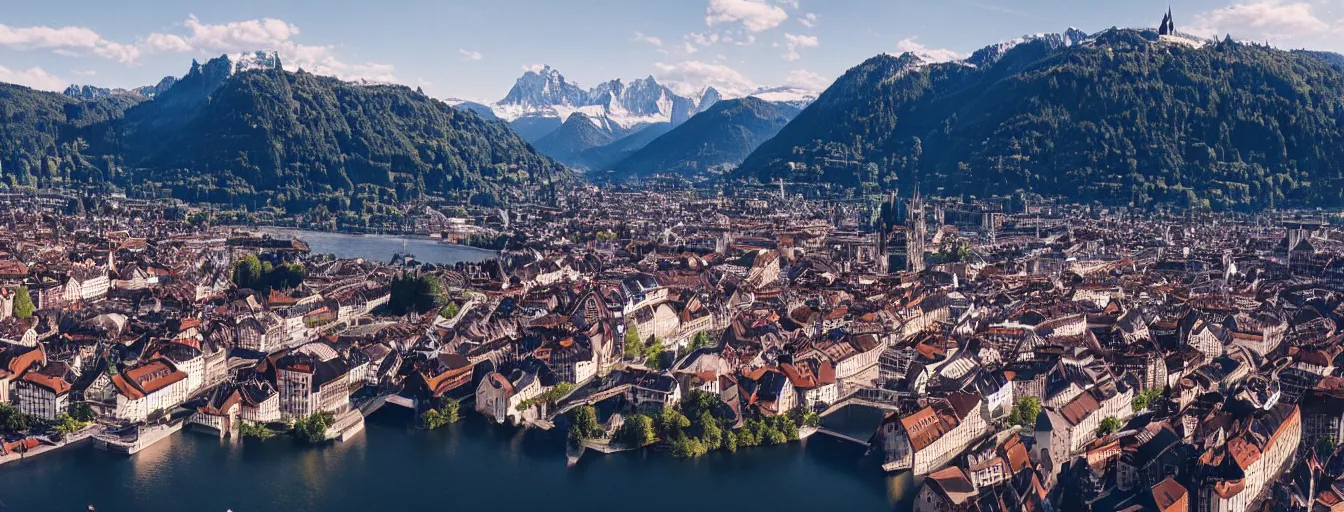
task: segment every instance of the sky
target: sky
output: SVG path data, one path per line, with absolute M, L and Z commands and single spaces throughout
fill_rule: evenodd
M 628 80 L 650 76 L 684 92 L 712 85 L 723 91 L 745 93 L 759 87 L 788 85 L 821 90 L 844 71 L 877 54 L 912 51 L 941 60 L 959 59 L 984 46 L 1028 34 L 1059 32 L 1071 26 L 1092 33 L 1111 27 L 1155 27 L 1170 5 L 1179 31 L 1207 37 L 1231 34 L 1235 39 L 1267 42 L 1279 47 L 1344 51 L 1344 0 L 978 0 L 386 0 L 374 1 L 240 0 L 200 2 L 188 0 L 54 1 L 0 0 L 0 81 L 57 91 L 72 83 L 127 88 L 151 84 L 168 75 L 182 76 L 194 60 L 254 50 L 278 50 L 287 69 L 420 87 L 431 96 L 491 102 L 500 99 L 524 71 L 549 65 L 585 88 L 615 78 Z

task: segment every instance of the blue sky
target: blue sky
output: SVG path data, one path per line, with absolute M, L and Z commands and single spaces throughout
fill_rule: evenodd
M 632 79 L 652 75 L 676 88 L 689 89 L 712 85 L 731 92 L 786 84 L 820 89 L 848 68 L 878 53 L 914 50 L 947 60 L 1022 34 L 1062 31 L 1071 25 L 1092 33 L 1111 26 L 1154 27 L 1169 5 L 1167 0 L 763 0 L 703 0 L 275 1 L 5 1 L 0 13 L 0 80 L 56 91 L 71 83 L 127 88 L 153 83 L 165 75 L 182 75 L 192 60 L 258 49 L 278 49 L 286 66 L 351 79 L 361 78 L 421 86 L 432 96 L 498 100 L 525 69 L 547 63 L 586 88 L 612 78 Z M 1235 38 L 1270 42 L 1279 47 L 1344 50 L 1344 0 L 1173 0 L 1178 29 L 1201 35 L 1231 33 Z

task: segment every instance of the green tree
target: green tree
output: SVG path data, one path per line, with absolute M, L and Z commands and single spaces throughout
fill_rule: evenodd
M 633 414 L 625 418 L 621 426 L 614 435 L 615 440 L 629 447 L 642 447 L 652 444 L 657 441 L 652 418 L 642 414 Z
M 265 440 L 273 437 L 277 434 L 265 425 L 261 423 L 246 421 L 241 421 L 239 427 L 239 433 L 241 437 L 253 438 L 261 440 Z
M 298 439 L 310 443 L 319 443 L 325 441 L 328 429 L 334 424 L 335 418 L 331 412 L 321 411 L 296 421 L 293 427 L 294 432 Z
M 460 404 L 457 400 L 450 399 L 446 399 L 440 408 L 434 409 L 429 409 L 423 412 L 420 417 L 420 422 L 423 427 L 428 430 L 434 430 L 458 421 Z
M 262 283 L 262 264 L 256 255 L 248 254 L 234 263 L 232 272 L 234 285 L 242 289 L 257 289 Z
M 625 354 L 638 357 L 643 355 L 644 351 L 644 345 L 637 327 L 632 323 L 627 323 L 624 339 L 624 348 Z
M 84 428 L 88 424 L 77 420 L 68 413 L 60 413 L 56 419 L 53 427 L 55 431 L 63 435 L 70 435 Z
M 689 350 L 693 351 L 705 347 L 711 346 L 714 342 L 707 331 L 701 331 L 696 333 L 691 342 Z
M 18 409 L 7 403 L 0 403 L 0 429 L 10 433 L 16 433 L 26 431 L 31 423 L 28 416 L 20 412 Z
M 674 439 L 681 434 L 682 429 L 688 428 L 691 424 L 690 420 L 684 415 L 674 408 L 668 407 L 664 407 L 659 412 L 655 420 L 655 431 L 658 438 L 666 440 L 669 439 Z
M 1131 401 L 1132 410 L 1136 413 L 1145 410 L 1161 398 L 1162 394 L 1161 390 L 1155 389 L 1152 389 L 1138 393 L 1134 396 Z
M 451 320 L 457 316 L 459 312 L 459 306 L 454 302 L 449 302 L 440 309 L 439 313 L 442 318 Z
M 570 414 L 570 437 L 577 439 L 590 439 L 599 436 L 603 431 L 600 424 L 597 419 L 597 413 L 595 407 L 587 405 L 574 409 Z
M 700 431 L 700 438 L 706 448 L 713 447 L 717 447 L 722 444 L 723 432 L 717 421 L 710 412 L 706 411 L 700 414 L 695 424 L 696 429 Z
M 388 307 L 394 314 L 401 315 L 410 313 L 423 314 L 434 309 L 444 294 L 441 281 L 436 277 L 428 275 L 412 276 L 407 272 L 393 279 L 391 286 Z
M 696 438 L 684 436 L 680 436 L 671 443 L 671 451 L 673 456 L 679 458 L 693 458 L 703 455 L 707 452 L 706 445 Z
M 90 422 L 96 419 L 96 415 L 89 404 L 81 402 L 74 406 L 73 411 L 73 416 L 76 420 L 84 422 Z
M 1031 427 L 1035 425 L 1036 419 L 1042 410 L 1039 398 L 1028 396 L 1019 399 L 1014 405 L 1008 417 L 1008 423 L 1018 425 L 1025 427 Z
M 1104 436 L 1117 431 L 1124 425 L 1116 417 L 1105 417 L 1100 423 L 1097 432 L 1097 436 Z
M 22 319 L 28 319 L 32 318 L 35 308 L 29 291 L 26 286 L 19 286 L 14 291 L 13 316 Z

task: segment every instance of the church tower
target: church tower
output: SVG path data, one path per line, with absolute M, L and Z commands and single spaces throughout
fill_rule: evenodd
M 919 192 L 918 184 L 916 183 L 913 196 L 909 202 L 907 217 L 907 261 L 906 270 L 913 272 L 919 272 L 924 270 L 924 264 L 926 229 L 926 223 L 923 200 Z
M 1174 21 L 1170 7 L 1168 13 L 1163 18 L 1159 27 L 1158 32 L 1161 36 L 1171 35 L 1173 36 L 1177 34 L 1174 25 Z

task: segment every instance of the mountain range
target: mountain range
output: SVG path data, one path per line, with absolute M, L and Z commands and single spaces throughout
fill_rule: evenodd
M 587 90 L 565 78 L 558 70 L 545 66 L 538 70 L 529 70 L 518 79 L 503 99 L 490 105 L 460 100 L 448 100 L 452 104 L 486 117 L 504 120 L 524 139 L 533 143 L 539 151 L 573 168 L 591 170 L 604 170 L 651 141 L 708 109 L 725 96 L 713 87 L 706 87 L 689 96 L 680 95 L 651 76 L 626 83 L 619 79 L 604 82 Z M 814 99 L 818 93 L 795 87 L 775 87 L 756 90 L 751 96 L 800 108 Z
M 12 142 L 0 149 L 0 171 L 10 185 L 116 184 L 138 194 L 163 195 L 198 201 L 280 207 L 292 212 L 324 209 L 358 217 L 392 213 L 399 205 L 432 196 L 482 203 L 534 197 L 555 182 L 570 179 L 567 170 L 517 137 L 505 124 L 465 112 L 403 86 L 357 84 L 283 69 L 274 54 L 249 54 L 238 58 L 225 55 L 202 64 L 194 61 L 189 72 L 152 96 L 71 89 L 69 96 L 0 83 L 0 129 Z
M 1142 206 L 1161 204 L 1218 209 L 1342 206 L 1344 198 L 1344 55 L 1188 37 L 1169 27 L 1163 30 L 1114 28 L 1090 35 L 1074 29 L 995 43 L 956 61 L 942 62 L 913 53 L 877 55 L 850 69 L 819 95 L 791 88 L 765 88 L 745 97 L 729 98 L 711 87 L 684 97 L 652 78 L 580 88 L 549 67 L 525 73 L 503 99 L 493 104 L 434 100 L 409 87 L 345 82 L 304 72 L 286 72 L 274 53 L 253 53 L 195 62 L 187 75 L 129 91 L 74 85 L 61 95 L 0 83 L 0 185 L 116 185 L 138 194 L 304 210 L 322 209 L 365 217 L 390 213 L 395 205 L 431 196 L 482 203 L 530 198 L 573 176 L 570 169 L 589 170 L 597 180 L 622 180 L 662 173 L 836 185 L 864 192 L 924 190 L 949 195 L 980 196 L 1029 191 L 1084 202 Z
M 1230 40 L 1212 41 L 1142 29 L 1110 29 L 1089 37 L 1077 33 L 1025 38 L 987 48 L 960 62 L 930 63 L 912 54 L 876 56 L 847 71 L 773 138 L 761 145 L 736 168 L 735 176 L 766 182 L 777 180 L 837 184 L 869 192 L 913 189 L 916 183 L 945 194 L 982 196 L 1022 190 L 1064 197 L 1076 201 L 1126 205 L 1170 204 L 1213 209 L 1343 205 L 1344 197 L 1344 80 L 1338 55 L 1319 52 L 1292 52 Z

